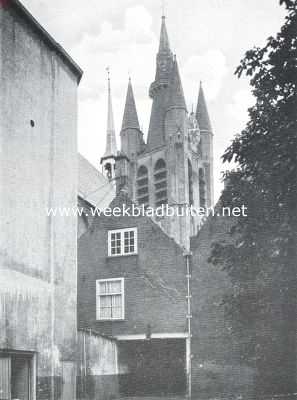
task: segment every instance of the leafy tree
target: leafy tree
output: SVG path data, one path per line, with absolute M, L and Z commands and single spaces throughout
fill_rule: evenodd
M 275 37 L 269 37 L 265 46 L 247 51 L 235 73 L 239 77 L 244 74 L 250 77 L 250 84 L 257 103 L 249 109 L 249 120 L 245 128 L 234 140 L 223 156 L 224 162 L 235 161 L 239 167 L 237 171 L 226 173 L 225 178 L 228 184 L 222 196 L 222 206 L 246 205 L 248 209 L 248 216 L 237 218 L 230 233 L 233 240 L 231 244 L 216 243 L 213 248 L 210 261 L 223 266 L 228 272 L 232 283 L 232 289 L 224 301 L 224 305 L 231 320 L 234 332 L 242 339 L 242 356 L 255 366 L 258 374 L 258 390 L 287 393 L 295 390 L 296 372 L 296 329 L 297 259 L 296 255 L 297 243 L 297 95 L 296 91 L 297 75 L 297 0 L 283 0 L 279 2 L 288 10 L 285 22 L 280 31 Z

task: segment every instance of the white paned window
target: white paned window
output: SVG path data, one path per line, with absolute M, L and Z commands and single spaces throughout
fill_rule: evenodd
M 120 320 L 124 319 L 124 278 L 115 278 L 111 279 L 102 279 L 96 281 L 96 296 L 97 320 Z
M 137 228 L 129 228 L 125 229 L 113 230 L 108 232 L 108 256 L 119 256 L 137 254 Z

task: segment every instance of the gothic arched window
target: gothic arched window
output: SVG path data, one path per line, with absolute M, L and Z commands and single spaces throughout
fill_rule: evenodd
M 200 207 L 206 207 L 206 200 L 205 175 L 203 168 L 200 168 L 199 171 L 199 202 Z
M 189 204 L 190 206 L 194 204 L 193 189 L 193 176 L 192 165 L 189 159 L 188 162 L 188 181 L 189 199 Z
M 168 202 L 167 195 L 167 173 L 166 164 L 164 160 L 163 159 L 159 159 L 156 163 L 154 169 L 154 176 L 155 198 L 155 206 L 158 207 Z
M 145 166 L 141 166 L 138 168 L 137 175 L 137 198 L 138 204 L 146 206 L 150 205 L 149 204 L 149 197 L 148 176 L 148 170 Z

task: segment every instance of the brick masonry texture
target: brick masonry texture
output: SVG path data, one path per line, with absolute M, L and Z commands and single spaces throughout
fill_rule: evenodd
M 100 333 L 116 336 L 122 334 L 146 334 L 149 324 L 153 333 L 186 332 L 186 271 L 185 262 L 181 248 L 161 230 L 159 226 L 146 217 L 97 217 L 94 221 L 92 227 L 79 239 L 78 256 L 78 318 L 80 327 L 90 327 Z M 96 279 L 113 278 L 125 278 L 125 321 L 106 322 L 96 321 Z M 138 234 L 138 254 L 132 256 L 108 257 L 108 230 L 119 229 L 137 226 Z
M 78 253 L 78 318 L 80 327 L 91 328 L 102 334 L 111 335 L 146 334 L 149 324 L 152 333 L 166 333 L 187 332 L 186 315 L 186 266 L 182 249 L 152 221 L 145 217 L 96 217 L 91 227 L 79 240 Z M 208 262 L 213 241 L 228 241 L 228 233 L 233 222 L 229 217 L 214 217 L 208 219 L 196 237 L 192 238 L 191 243 L 192 256 L 191 261 L 192 277 L 191 282 L 192 300 L 192 357 L 193 394 L 204 398 L 232 394 L 250 394 L 254 373 L 240 358 L 238 344 L 232 336 L 221 304 L 223 297 L 231 287 L 227 274 Z M 125 320 L 109 322 L 96 321 L 96 279 L 125 277 Z M 125 228 L 138 227 L 138 256 L 108 257 L 108 230 Z M 120 205 L 123 199 L 117 198 L 113 206 Z

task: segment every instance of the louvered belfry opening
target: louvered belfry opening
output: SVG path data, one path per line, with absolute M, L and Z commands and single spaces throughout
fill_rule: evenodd
M 199 195 L 200 207 L 206 208 L 206 197 L 205 180 L 205 176 L 204 171 L 201 167 L 199 170 Z
M 148 177 L 148 169 L 144 166 L 140 166 L 137 173 L 137 200 L 139 205 L 144 205 L 146 208 L 149 204 L 149 187 L 148 182 L 149 184 Z
M 163 159 L 159 159 L 156 163 L 154 169 L 154 177 L 155 199 L 155 206 L 158 207 L 162 206 L 163 204 L 167 204 L 168 200 L 167 195 L 167 170 L 165 161 Z

